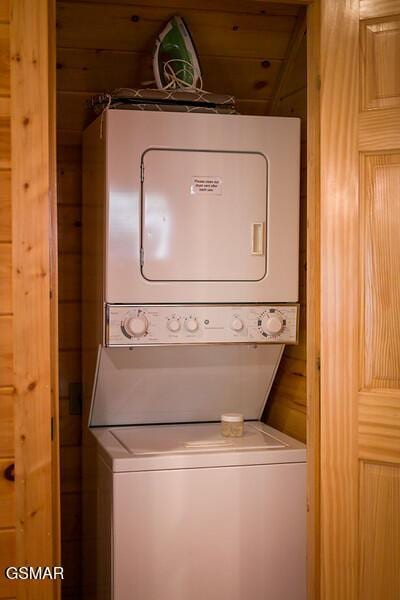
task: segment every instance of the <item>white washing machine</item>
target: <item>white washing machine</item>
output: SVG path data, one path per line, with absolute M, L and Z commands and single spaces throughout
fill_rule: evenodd
M 299 121 L 295 119 L 110 110 L 84 133 L 83 273 L 83 346 L 85 410 L 91 434 L 84 437 L 84 520 L 85 574 L 95 564 L 95 598 L 104 600 L 305 600 L 306 453 L 303 445 L 259 422 L 285 345 L 298 342 Z M 222 437 L 218 426 L 221 413 L 241 412 L 245 419 L 244 436 L 239 439 Z M 85 524 L 95 522 L 95 531 Z
M 99 598 L 111 600 L 306 600 L 306 473 L 305 450 L 302 444 L 259 422 L 245 422 L 244 436 L 240 438 L 222 438 L 219 424 L 187 424 L 106 428 L 93 431 L 98 443 L 99 528 L 103 535 L 98 558 L 101 567 L 98 571 Z

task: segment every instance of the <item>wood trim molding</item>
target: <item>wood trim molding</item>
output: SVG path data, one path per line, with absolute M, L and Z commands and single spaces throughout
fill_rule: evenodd
M 321 598 L 329 600 L 358 598 L 358 475 L 357 406 L 355 402 L 358 390 L 359 288 L 357 279 L 358 267 L 359 230 L 358 181 L 359 164 L 358 143 L 359 83 L 359 0 L 324 0 L 321 5 L 321 302 Z
M 51 277 L 51 234 L 50 215 L 55 198 L 52 194 L 51 137 L 53 129 L 51 107 L 49 72 L 49 24 L 52 9 L 50 0 L 13 0 L 11 7 L 10 43 L 11 51 L 12 230 L 13 234 L 12 270 L 14 323 L 13 336 L 15 399 L 16 529 L 16 565 L 55 565 L 54 538 L 54 508 L 58 501 L 54 502 L 51 421 L 53 411 L 51 386 L 54 381 L 51 320 L 53 308 L 50 301 Z M 18 588 L 18 599 L 44 600 L 56 598 L 56 587 L 50 579 L 41 581 L 22 581 Z
M 320 596 L 320 396 L 320 1 L 316 0 L 307 10 L 307 76 L 308 80 L 307 95 L 307 423 L 308 501 L 308 546 L 307 550 L 308 564 L 307 579 L 308 580 L 308 600 L 319 600 Z

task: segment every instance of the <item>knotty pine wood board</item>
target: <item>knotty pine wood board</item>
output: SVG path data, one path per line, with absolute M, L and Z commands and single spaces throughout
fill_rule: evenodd
M 13 378 L 12 349 L 12 316 L 0 316 L 0 329 L 1 333 L 0 338 L 0 386 L 7 386 L 12 384 Z
M 0 23 L 0 96 L 9 95 L 10 91 L 10 63 L 9 40 L 9 24 Z
M 6 393 L 0 389 L 0 458 L 9 458 L 13 456 L 14 452 L 14 426 L 13 403 L 13 397 L 12 393 Z
M 4 474 L 5 470 L 13 464 L 13 459 L 7 458 L 0 458 L 0 530 L 3 528 L 10 528 L 14 527 L 15 521 L 15 486 L 13 482 L 5 478 Z
M 11 597 L 16 595 L 16 581 L 6 579 L 4 575 L 5 568 L 11 565 L 16 565 L 16 534 L 15 529 L 11 528 L 0 530 L 0 598 L 8 599 Z
M 12 311 L 12 300 L 11 277 L 11 243 L 0 243 L 0 315 L 10 314 Z
M 64 302 L 59 304 L 59 343 L 60 351 L 65 350 L 79 350 L 81 345 L 81 306 L 79 302 L 74 302 L 68 303 Z
M 61 495 L 61 503 L 62 525 L 63 538 L 66 540 L 75 540 L 79 541 L 81 538 L 81 494 L 76 492 L 66 493 Z
M 10 184 L 11 174 L 9 170 L 0 170 L 0 242 L 11 242 L 11 182 Z
M 196 0 L 164 0 L 161 6 L 173 9 L 189 8 L 211 12 L 226 12 L 241 13 L 257 15 L 276 15 L 297 16 L 299 10 L 299 6 L 292 3 L 277 3 L 268 1 L 252 0 L 241 0 L 239 3 L 234 0 L 202 0 L 201 4 Z M 140 6 L 147 7 L 156 7 L 160 6 L 160 0 L 140 0 Z M 118 4 L 134 6 L 137 4 L 132 0 L 118 0 Z M 116 4 L 115 0 L 102 0 L 102 4 Z M 86 3 L 99 4 L 99 0 L 85 0 Z M 81 0 L 69 0 L 70 4 L 83 2 Z
M 60 253 L 59 258 L 59 302 L 80 302 L 81 298 L 81 253 Z
M 80 540 L 64 540 L 62 547 L 62 559 L 64 570 L 64 579 L 62 583 L 62 599 L 70 598 L 74 600 L 78 600 L 81 596 L 80 584 L 81 580 L 81 544 Z
M 66 410 L 60 411 L 59 421 L 60 427 L 60 445 L 63 447 L 80 446 L 82 437 L 82 419 L 80 414 L 76 415 L 71 415 Z M 68 407 L 69 402 L 68 398 L 66 403 Z M 60 399 L 60 405 L 64 402 Z
M 81 354 L 80 349 L 60 349 L 59 358 L 59 365 L 60 377 L 59 386 L 61 399 L 65 399 L 69 397 L 69 383 L 77 383 L 81 382 Z
M 10 7 L 9 0 L 0 0 L 0 23 L 9 23 L 10 19 Z
M 78 160 L 60 160 L 58 164 L 57 173 L 57 194 L 58 206 L 63 205 L 75 205 L 80 206 L 82 193 L 81 163 L 80 152 Z M 81 147 L 70 146 L 63 146 L 58 149 L 59 155 L 69 150 L 75 151 L 77 147 L 79 151 Z
M 285 87 L 281 89 L 281 93 L 276 105 L 276 114 L 282 116 L 293 116 L 302 118 L 301 128 L 300 217 L 299 293 L 300 311 L 299 334 L 299 344 L 295 346 L 286 346 L 266 407 L 264 418 L 268 424 L 304 442 L 306 441 L 307 420 L 306 383 L 307 356 L 306 345 L 306 313 L 307 291 L 306 287 L 307 269 L 307 148 L 306 140 L 307 117 L 307 41 L 305 37 L 299 48 L 298 53 L 293 61 Z
M 61 482 L 61 494 L 70 493 L 80 493 L 81 487 L 81 446 L 66 446 L 60 448 Z
M 9 169 L 11 165 L 11 142 L 10 121 L 9 117 L 0 116 L 0 169 Z
M 63 253 L 80 253 L 81 249 L 81 207 L 78 205 L 59 205 L 58 210 L 58 229 L 59 251 Z
M 144 82 L 152 81 L 154 77 L 153 73 L 151 53 L 145 53 L 98 49 L 85 49 L 59 48 L 57 55 L 57 87 L 59 91 L 88 92 L 92 94 L 121 87 L 142 87 Z M 265 100 L 271 93 L 276 81 L 282 62 L 281 60 L 257 58 L 242 58 L 219 56 L 202 56 L 201 61 L 201 67 L 203 75 L 204 88 L 217 93 L 229 93 L 239 98 L 249 98 Z
M 125 50 L 144 52 L 151 52 L 157 35 L 167 22 L 175 13 L 172 8 L 113 5 L 102 4 L 97 7 L 89 4 L 73 4 L 66 2 L 57 2 L 57 46 L 62 47 Z M 209 13 L 195 9 L 181 9 L 180 14 L 185 20 L 191 32 L 199 55 L 276 58 L 284 58 L 286 50 L 295 21 L 294 17 L 285 16 L 253 15 L 240 13 L 236 14 L 220 12 Z

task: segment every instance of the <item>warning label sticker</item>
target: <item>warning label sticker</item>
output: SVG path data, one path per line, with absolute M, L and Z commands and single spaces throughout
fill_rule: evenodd
M 222 195 L 222 180 L 220 177 L 210 176 L 193 176 L 191 184 L 191 194 L 207 194 Z

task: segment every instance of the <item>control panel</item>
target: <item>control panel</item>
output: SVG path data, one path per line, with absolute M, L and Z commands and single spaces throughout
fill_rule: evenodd
M 106 346 L 133 346 L 175 344 L 236 343 L 264 343 L 297 344 L 299 306 L 297 304 L 267 305 L 106 305 Z

